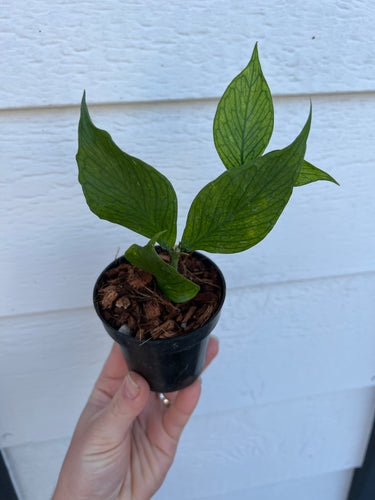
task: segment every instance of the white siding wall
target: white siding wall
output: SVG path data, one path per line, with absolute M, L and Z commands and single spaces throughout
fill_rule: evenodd
M 146 1 L 4 0 L 0 9 L 0 47 L 1 51 L 0 120 L 1 175 L 0 180 L 0 260 L 3 291 L 0 304 L 0 443 L 22 500 L 44 500 L 50 496 L 75 423 L 111 344 L 91 307 L 91 289 L 98 273 L 120 250 L 141 239 L 122 228 L 96 219 L 87 208 L 77 179 L 75 159 L 80 99 L 84 88 L 96 125 L 109 130 L 120 147 L 157 167 L 172 180 L 179 197 L 181 227 L 194 194 L 223 169 L 213 147 L 211 127 L 217 101 L 232 77 L 248 62 L 254 43 L 258 40 L 261 62 L 275 99 L 276 120 L 272 148 L 283 147 L 295 138 L 307 116 L 310 96 L 313 102 L 313 120 L 306 158 L 338 179 L 342 187 L 322 182 L 297 189 L 274 231 L 257 247 L 240 255 L 214 257 L 227 277 L 228 298 L 216 333 L 221 340 L 220 356 L 204 377 L 203 397 L 181 443 L 176 461 L 156 499 L 255 500 L 345 500 L 353 468 L 361 465 L 375 409 L 375 310 L 375 233 L 374 229 L 375 85 L 375 6 L 371 0 L 342 0 L 315 2 L 263 0 L 254 3 L 236 0 Z

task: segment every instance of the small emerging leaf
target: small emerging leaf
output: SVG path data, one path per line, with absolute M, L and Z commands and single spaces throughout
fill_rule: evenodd
M 302 131 L 293 143 L 283 150 L 271 152 L 247 164 L 228 170 L 201 190 L 194 200 L 188 214 L 187 222 L 181 243 L 181 249 L 190 251 L 199 249 L 217 253 L 233 253 L 245 250 L 255 245 L 265 237 L 272 229 L 290 198 L 294 185 L 298 177 L 304 157 L 311 120 L 311 109 L 310 115 Z
M 327 173 L 320 169 L 314 166 L 310 163 L 304 160 L 301 169 L 300 173 L 296 182 L 294 186 L 300 186 L 308 184 L 316 181 L 323 180 L 329 181 L 339 185 L 339 183 L 331 176 Z
M 138 233 L 150 238 L 157 233 L 163 233 L 159 243 L 170 247 L 174 245 L 176 237 L 177 201 L 175 192 L 168 179 L 151 166 L 142 161 L 123 152 L 113 141 L 111 137 L 106 131 L 96 128 L 92 122 L 87 108 L 84 94 L 81 106 L 81 115 L 79 125 L 79 149 L 76 157 L 79 169 L 79 179 L 89 208 L 99 217 L 126 227 Z
M 176 303 L 181 303 L 193 299 L 200 289 L 199 286 L 181 275 L 177 270 L 160 258 L 154 247 L 155 241 L 158 235 L 144 247 L 134 244 L 126 251 L 125 256 L 130 263 L 153 274 L 161 291 L 172 301 Z
M 262 72 L 258 56 L 257 45 L 255 45 L 251 60 L 246 68 L 229 84 L 218 105 L 214 121 L 213 129 L 215 146 L 220 157 L 227 169 L 239 166 L 261 156 L 269 142 L 273 128 L 273 105 L 270 90 Z

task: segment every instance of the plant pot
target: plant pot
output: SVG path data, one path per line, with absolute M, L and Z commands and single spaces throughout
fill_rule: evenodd
M 218 273 L 222 290 L 220 301 L 216 310 L 203 326 L 180 336 L 171 338 L 141 340 L 129 334 L 118 331 L 104 319 L 99 308 L 97 296 L 99 287 L 103 284 L 103 276 L 106 271 L 117 266 L 122 263 L 127 262 L 124 256 L 113 261 L 100 275 L 95 285 L 93 296 L 95 309 L 102 322 L 107 333 L 119 344 L 125 360 L 129 369 L 142 375 L 149 383 L 151 391 L 163 393 L 176 391 L 184 388 L 193 383 L 203 370 L 208 342 L 208 337 L 218 322 L 220 313 L 225 297 L 226 287 L 224 278 L 219 268 L 209 259 L 198 252 L 193 253 L 210 266 L 214 266 Z

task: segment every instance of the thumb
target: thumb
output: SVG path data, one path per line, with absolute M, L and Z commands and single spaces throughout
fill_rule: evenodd
M 119 388 L 105 410 L 100 417 L 97 424 L 105 435 L 110 439 L 116 441 L 124 438 L 136 417 L 142 412 L 148 400 L 150 391 L 148 383 L 142 376 L 135 372 L 128 372 Z

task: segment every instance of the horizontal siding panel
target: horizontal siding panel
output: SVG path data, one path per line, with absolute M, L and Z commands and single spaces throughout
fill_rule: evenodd
M 215 333 L 221 341 L 220 356 L 204 376 L 204 395 L 197 409 L 198 415 L 216 414 L 254 405 L 261 405 L 358 388 L 374 385 L 375 347 L 373 298 L 375 294 L 375 275 L 358 276 L 231 290 Z M 68 311 L 0 319 L 0 391 L 2 402 L 0 417 L 0 447 L 11 446 L 26 442 L 52 439 L 70 434 L 110 348 L 111 342 L 92 308 Z
M 255 41 L 259 42 L 264 70 L 274 92 L 280 95 L 374 90 L 373 65 L 373 48 L 375 40 L 373 25 L 375 6 L 371 0 L 316 2 L 302 5 L 296 0 L 288 2 L 288 8 L 281 2 L 267 1 L 255 6 L 251 3 L 225 0 L 191 1 L 187 10 L 184 0 L 168 1 L 117 2 L 93 3 L 88 1 L 58 0 L 52 5 L 46 0 L 6 0 L 2 6 L 0 48 L 3 55 L 0 108 L 11 108 L 75 104 L 85 87 L 94 103 L 144 101 L 212 97 L 220 96 L 228 82 L 247 64 Z
M 322 475 L 305 477 L 279 483 L 265 485 L 258 487 L 250 487 L 244 490 L 238 490 L 231 476 L 227 475 L 227 480 L 221 492 L 208 496 L 199 494 L 189 497 L 193 500 L 274 500 L 277 498 L 292 500 L 346 500 L 347 493 L 351 482 L 352 470 L 335 471 Z M 68 440 L 64 439 L 45 442 L 33 443 L 6 449 L 5 454 L 8 466 L 11 471 L 22 500 L 44 500 L 52 496 L 61 465 L 68 445 Z M 168 495 L 172 480 L 169 474 L 163 486 L 152 500 L 164 500 L 169 497 Z M 181 489 L 188 489 L 192 481 L 196 482 L 196 478 L 192 477 L 186 484 L 178 480 Z M 248 472 L 247 477 L 252 477 Z
M 374 409 L 374 392 L 366 389 L 302 400 L 290 401 L 268 406 L 243 409 L 220 414 L 197 416 L 187 428 L 183 436 L 176 462 L 169 474 L 168 482 L 158 498 L 179 498 L 183 500 L 201 496 L 212 496 L 220 494 L 228 488 L 228 477 L 232 486 L 241 489 L 289 480 L 294 478 L 312 476 L 354 467 L 362 462 Z M 181 484 L 188 486 L 181 491 Z
M 11 472 L 12 479 L 17 489 L 19 500 L 46 500 L 51 498 L 54 491 L 60 469 L 69 444 L 69 439 L 64 439 L 34 443 L 29 443 L 24 445 L 2 450 L 3 455 L 9 471 Z
M 362 463 L 375 403 L 374 390 L 362 389 L 270 405 L 234 410 L 214 414 L 194 416 L 185 430 L 179 446 L 174 464 L 165 483 L 156 498 L 176 498 L 187 500 L 192 498 L 211 497 L 235 490 L 242 490 L 258 486 L 270 485 L 279 482 L 322 475 L 332 472 L 356 467 Z M 39 464 L 38 457 L 40 453 L 36 443 L 34 463 Z M 55 459 L 58 463 L 61 456 L 58 452 Z M 52 456 L 47 450 L 47 458 Z
M 198 500 L 273 500 L 277 499 L 284 500 L 347 500 L 347 496 L 352 476 L 352 470 L 345 470 L 322 475 L 305 478 L 301 478 L 289 481 L 242 490 L 229 490 L 229 488 L 235 486 L 228 476 L 228 481 L 227 492 L 223 493 L 222 492 L 215 495 L 191 497 Z M 166 498 L 164 490 L 162 488 L 159 493 L 153 497 L 153 500 L 163 500 Z
M 126 229 L 100 220 L 89 211 L 77 181 L 77 168 L 75 162 L 78 108 L 57 111 L 0 113 L 0 147 L 5 167 L 0 180 L 1 202 L 0 223 L 3 236 L 0 246 L 1 273 L 8 290 L 0 304 L 0 315 L 5 316 L 88 306 L 94 281 L 99 273 L 114 257 L 119 248 L 122 253 L 132 242 L 145 242 Z M 336 177 L 342 186 L 320 183 L 296 189 L 292 199 L 273 232 L 258 246 L 246 252 L 232 256 L 213 256 L 225 274 L 229 288 L 243 286 L 371 271 L 375 269 L 375 236 L 372 226 L 375 210 L 372 187 L 375 183 L 373 160 L 375 153 L 375 135 L 372 119 L 375 109 L 375 96 L 316 97 L 313 102 L 313 121 L 307 158 Z M 178 194 L 180 235 L 190 203 L 200 189 L 223 171 L 212 142 L 212 120 L 216 105 L 215 101 L 123 106 L 93 107 L 92 113 L 98 126 L 108 129 L 122 148 L 157 167 L 170 178 Z M 292 141 L 306 119 L 309 103 L 304 99 L 277 99 L 275 132 L 272 141 L 272 148 L 283 147 Z

